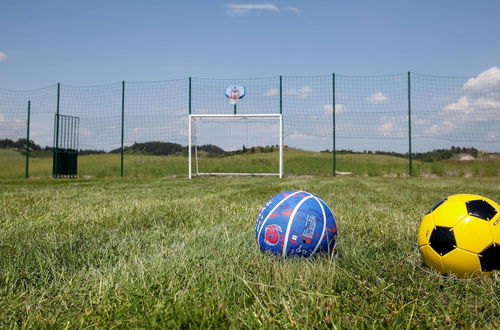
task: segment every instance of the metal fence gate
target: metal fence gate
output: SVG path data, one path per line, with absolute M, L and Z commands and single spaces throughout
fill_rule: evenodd
M 56 114 L 54 120 L 54 135 L 53 158 L 53 178 L 73 178 L 77 176 L 78 143 L 79 127 L 79 117 Z

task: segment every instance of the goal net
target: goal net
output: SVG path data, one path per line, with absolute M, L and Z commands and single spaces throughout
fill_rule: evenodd
M 189 167 L 189 177 L 206 175 L 237 176 L 283 176 L 283 122 L 282 115 L 276 114 L 238 114 L 233 115 L 189 115 L 189 145 L 188 149 Z

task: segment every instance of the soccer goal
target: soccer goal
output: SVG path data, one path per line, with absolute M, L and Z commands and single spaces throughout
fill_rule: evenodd
M 215 115 L 201 114 L 197 115 L 191 114 L 189 118 L 189 146 L 188 150 L 189 166 L 189 179 L 193 176 L 278 176 L 282 178 L 284 173 L 283 150 L 283 119 L 281 114 L 251 114 Z

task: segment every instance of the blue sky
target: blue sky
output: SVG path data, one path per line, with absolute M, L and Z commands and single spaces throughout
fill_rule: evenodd
M 364 75 L 398 73 L 409 71 L 440 75 L 476 75 L 499 64 L 500 54 L 500 1 L 424 1 L 420 0 L 378 1 L 307 1 L 303 0 L 271 1 L 37 1 L 1 0 L 0 5 L 0 89 L 28 89 L 46 86 L 58 82 L 77 85 L 93 85 L 121 81 L 165 80 L 190 76 L 220 78 L 243 77 L 266 77 L 280 75 L 316 75 L 334 72 L 349 75 Z
M 498 151 L 500 96 L 500 1 L 418 0 L 340 1 L 271 0 L 223 1 L 132 1 L 124 0 L 40 1 L 0 0 L 0 97 L 0 137 L 24 137 L 27 99 L 32 100 L 33 138 L 42 145 L 51 145 L 57 81 L 62 83 L 61 106 L 63 113 L 81 116 L 81 145 L 86 148 L 109 149 L 119 145 L 121 116 L 121 80 L 127 81 L 125 142 L 161 140 L 186 143 L 187 77 L 193 76 L 193 113 L 232 111 L 232 107 L 223 96 L 225 86 L 236 82 L 246 85 L 248 96 L 238 104 L 241 111 L 249 113 L 275 113 L 279 107 L 279 75 L 283 75 L 283 106 L 287 114 L 285 143 L 307 149 L 320 150 L 331 148 L 333 113 L 330 73 L 337 73 L 336 102 L 338 149 L 406 151 L 407 147 L 407 71 L 424 74 L 461 77 L 445 79 L 415 74 L 412 80 L 413 126 L 414 150 L 426 150 L 453 145 L 476 146 L 480 149 Z M 364 79 L 354 75 L 398 75 Z M 173 114 L 182 117 L 183 123 L 172 121 Z M 31 92 L 13 92 L 7 91 L 45 88 Z M 139 81 L 163 81 L 162 83 L 134 84 Z M 74 89 L 70 86 L 100 86 Z

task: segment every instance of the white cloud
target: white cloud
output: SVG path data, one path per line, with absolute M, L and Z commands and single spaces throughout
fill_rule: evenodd
M 304 87 L 296 89 L 287 89 L 283 91 L 283 95 L 294 96 L 296 96 L 300 98 L 306 98 L 312 94 L 313 90 L 311 87 L 307 86 Z M 265 96 L 275 96 L 279 95 L 279 89 L 275 88 L 271 88 L 264 93 Z
M 38 137 L 42 137 L 46 135 L 46 132 L 37 130 L 38 131 L 31 131 L 30 134 L 30 141 L 33 138 Z
M 443 115 L 451 116 L 450 120 L 459 121 L 489 121 L 497 118 L 500 111 L 500 81 L 500 69 L 493 67 L 466 81 L 462 88 L 465 95 L 459 97 L 455 102 L 447 104 L 442 111 Z
M 284 95 L 294 95 L 299 97 L 300 98 L 307 98 L 313 91 L 311 87 L 307 86 L 297 89 L 288 89 L 284 91 Z
M 386 116 L 382 116 L 381 119 L 384 122 L 376 128 L 379 135 L 388 138 L 407 138 L 407 130 L 406 126 L 407 122 L 407 117 L 403 116 L 392 116 L 390 117 Z
M 500 68 L 496 67 L 491 67 L 491 68 L 481 73 L 477 76 L 469 79 L 463 86 L 463 90 L 467 93 L 471 93 L 475 94 L 478 93 L 483 94 L 487 94 L 497 99 L 500 99 L 500 94 L 498 92 L 500 88 Z
M 285 10 L 295 13 L 300 13 L 301 11 L 300 9 L 295 7 L 292 7 L 288 6 L 290 7 L 285 7 Z
M 379 133 L 384 136 L 391 136 L 396 127 L 396 126 L 395 122 L 391 122 L 386 122 L 380 125 L 377 130 L 378 130 Z
M 490 140 L 494 140 L 499 138 L 500 136 L 497 132 L 493 131 L 489 131 L 487 136 Z
M 5 52 L 0 52 L 0 62 L 4 62 L 6 61 L 8 57 L 7 54 L 3 53 Z
M 281 8 L 276 5 L 272 3 L 258 4 L 242 4 L 230 3 L 225 6 L 227 10 L 226 13 L 232 16 L 238 16 L 245 15 L 253 13 L 258 13 L 266 11 L 269 12 L 280 12 L 285 11 L 297 14 L 301 12 L 300 8 L 289 6 Z
M 429 120 L 421 118 L 419 118 L 413 114 L 412 115 L 412 123 L 416 125 L 425 125 L 429 123 Z
M 454 120 L 461 121 L 488 121 L 497 118 L 500 111 L 500 101 L 485 97 L 476 98 L 472 96 L 461 96 L 456 102 L 446 105 L 443 110 L 443 113 L 449 115 L 453 116 Z
M 428 129 L 424 130 L 424 133 L 433 136 L 441 136 L 445 134 L 447 134 L 451 132 L 455 129 L 456 124 L 454 122 L 450 121 L 444 121 L 438 124 L 434 124 L 430 127 Z
M 457 112 L 468 113 L 472 112 L 467 96 L 462 96 L 456 102 L 446 105 L 444 109 L 445 112 Z
M 20 136 L 24 136 L 25 122 L 26 121 L 20 120 L 10 120 L 8 119 L 4 116 L 0 114 L 0 136 L 6 138 L 10 138 L 14 139 L 19 137 Z
M 141 133 L 145 131 L 145 128 L 134 127 L 132 130 L 132 133 L 136 134 Z
M 472 129 L 470 134 L 475 134 L 477 139 L 486 139 L 492 141 L 499 137 L 490 134 L 498 119 L 498 115 L 500 112 L 500 71 L 499 67 L 493 67 L 482 72 L 476 76 L 469 79 L 463 84 L 461 90 L 464 92 L 455 101 L 447 104 L 443 107 L 433 122 L 439 121 L 439 123 L 432 124 L 422 132 L 425 134 L 435 137 L 442 137 L 450 134 L 455 135 L 459 135 L 467 127 Z M 465 134 L 464 138 L 471 135 Z
M 256 12 L 267 11 L 277 12 L 281 10 L 274 4 L 269 3 L 267 4 L 239 4 L 231 3 L 227 5 L 227 13 L 235 16 L 248 14 L 252 12 Z
M 264 95 L 267 96 L 275 96 L 279 95 L 279 90 L 276 88 L 272 88 L 268 90 L 267 90 Z
M 499 110 L 500 108 L 500 100 L 495 100 L 488 98 L 476 98 L 474 103 L 476 107 L 488 109 L 494 109 Z
M 84 129 L 80 129 L 79 132 L 79 134 L 85 136 L 89 136 L 93 135 L 93 132 L 91 130 L 83 128 Z
M 325 114 L 330 115 L 333 113 L 333 105 L 331 104 L 327 104 L 322 106 Z M 344 112 L 345 108 L 342 104 L 336 104 L 335 108 L 335 112 L 336 114 L 340 114 Z
M 387 102 L 390 100 L 389 97 L 380 92 L 379 92 L 371 94 L 368 98 L 367 96 L 367 101 L 370 101 L 368 102 L 373 103 L 378 104 Z
M 0 114 L 0 124 L 7 126 L 10 124 L 15 125 L 24 125 L 25 121 L 21 120 L 10 120 L 8 119 L 4 116 Z
M 451 133 L 455 135 L 462 131 L 464 131 L 465 127 L 471 128 L 478 139 L 496 140 L 497 136 L 491 134 L 492 128 L 498 120 L 498 115 L 500 112 L 500 82 L 500 69 L 495 66 L 469 79 L 462 86 L 463 94 L 454 101 L 445 105 L 439 113 L 435 121 L 439 121 L 439 123 L 433 124 L 422 132 L 435 137 L 441 137 Z

